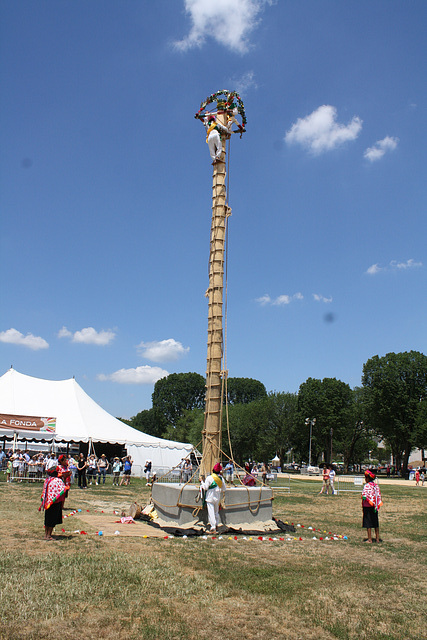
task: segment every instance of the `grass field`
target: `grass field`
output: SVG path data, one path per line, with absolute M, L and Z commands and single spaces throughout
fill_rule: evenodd
M 381 545 L 363 544 L 365 531 L 361 529 L 361 501 L 358 492 L 334 496 L 317 496 L 318 482 L 292 483 L 291 495 L 276 496 L 273 507 L 275 517 L 299 525 L 296 536 L 303 540 L 273 541 L 245 540 L 161 539 L 134 537 L 100 537 L 76 515 L 63 521 L 65 532 L 57 542 L 43 541 L 43 516 L 38 511 L 41 485 L 0 483 L 1 550 L 0 638 L 10 640 L 42 640 L 55 637 L 65 640 L 210 640 L 219 636 L 231 640 L 301 640 L 327 639 L 422 640 L 427 638 L 426 513 L 427 487 L 383 486 L 383 505 L 380 514 Z M 148 492 L 138 479 L 129 487 L 91 487 L 85 492 L 72 488 L 67 508 L 99 509 L 110 522 L 115 510 L 127 509 L 133 501 L 148 502 Z M 314 540 L 310 526 L 320 530 L 315 537 L 326 537 L 329 531 L 347 536 L 349 540 L 329 541 Z M 72 533 L 85 528 L 89 535 Z

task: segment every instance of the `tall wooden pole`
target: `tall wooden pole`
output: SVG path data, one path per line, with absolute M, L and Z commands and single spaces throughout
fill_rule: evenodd
M 222 416 L 222 379 L 227 374 L 223 370 L 223 355 L 224 351 L 223 336 L 223 299 L 225 243 L 227 219 L 229 212 L 227 204 L 226 183 L 226 136 L 221 136 L 223 149 L 220 160 L 213 163 L 212 214 L 210 245 L 209 274 L 209 287 L 206 294 L 208 298 L 208 330 L 207 353 L 206 388 L 204 426 L 202 443 L 203 447 L 200 473 L 206 477 L 212 470 L 214 464 L 220 460 Z M 225 126 L 227 122 L 227 117 L 225 113 L 217 112 L 217 120 Z

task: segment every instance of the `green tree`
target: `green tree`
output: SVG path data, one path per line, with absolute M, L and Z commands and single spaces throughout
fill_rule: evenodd
M 391 448 L 394 457 L 395 463 L 399 469 L 403 463 L 403 473 L 407 474 L 408 460 L 412 449 L 418 446 L 422 447 L 422 443 L 426 441 L 426 429 L 423 421 L 424 407 L 424 400 L 427 396 L 427 356 L 419 352 L 412 351 L 399 353 L 388 353 L 383 357 L 375 356 L 371 358 L 364 364 L 362 382 L 366 390 L 365 403 L 370 423 L 380 437 L 384 438 Z
M 227 379 L 227 399 L 229 404 L 245 404 L 267 397 L 267 393 L 264 384 L 255 379 L 249 378 L 241 378 L 231 377 Z
M 175 373 L 159 380 L 155 384 L 152 399 L 153 408 L 159 411 L 164 417 L 168 424 L 176 426 L 177 421 L 184 411 L 203 407 L 205 396 L 205 380 L 199 373 Z
M 363 460 L 367 457 L 370 451 L 376 448 L 377 444 L 373 439 L 373 433 L 367 421 L 366 408 L 364 401 L 365 389 L 362 387 L 355 387 L 352 392 L 353 400 L 351 417 L 344 434 L 343 441 L 343 447 L 344 469 L 347 473 L 349 464 L 362 464 Z
M 244 462 L 250 459 L 254 459 L 257 446 L 258 431 L 254 426 L 252 404 L 237 404 L 228 406 L 228 417 L 229 431 L 231 446 L 231 451 L 230 453 L 227 429 L 227 420 L 225 410 L 223 413 L 223 422 L 222 445 L 223 450 L 229 455 L 233 454 L 234 460 L 242 467 Z
M 198 408 L 190 410 L 184 410 L 181 416 L 177 420 L 175 425 L 169 424 L 164 433 L 165 438 L 181 442 L 190 443 L 201 451 L 201 446 L 202 432 L 204 421 L 204 410 Z
M 297 407 L 297 394 L 285 393 L 271 393 L 265 397 L 247 404 L 237 404 L 229 406 L 229 416 L 230 436 L 232 451 L 235 460 L 241 465 L 248 460 L 267 461 L 274 457 L 277 453 L 283 462 L 284 456 L 291 446 L 293 432 L 295 428 L 295 419 Z M 223 449 L 229 454 L 228 441 L 228 434 L 226 428 L 226 420 L 224 416 L 223 441 Z
M 295 434 L 297 427 L 297 420 L 298 398 L 297 394 L 281 392 L 270 392 L 266 401 L 268 409 L 268 421 L 266 439 L 266 448 L 269 452 L 268 458 L 272 458 L 277 454 L 280 459 L 280 466 L 283 468 L 286 453 L 292 448 Z M 265 450 L 263 459 L 265 459 L 266 452 Z
M 302 459 L 308 459 L 309 443 L 309 428 L 305 423 L 306 418 L 317 418 L 312 430 L 312 463 L 319 461 L 321 454 L 326 463 L 331 461 L 331 452 L 343 452 L 347 429 L 352 419 L 352 391 L 348 384 L 334 378 L 326 378 L 322 380 L 309 378 L 306 382 L 301 384 L 298 394 L 298 412 L 299 428 L 295 436 L 295 447 L 299 452 Z
M 131 418 L 130 424 L 133 428 L 150 435 L 162 438 L 167 426 L 167 422 L 163 414 L 157 408 L 152 408 L 150 409 L 141 411 L 135 416 Z
M 117 419 L 126 424 L 129 426 L 132 426 L 132 417 L 131 419 L 127 419 L 119 417 L 116 417 Z

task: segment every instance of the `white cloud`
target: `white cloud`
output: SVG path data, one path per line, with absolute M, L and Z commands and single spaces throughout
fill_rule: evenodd
M 74 333 L 70 332 L 64 325 L 57 334 L 59 338 L 68 337 L 72 339 L 71 341 L 75 343 L 87 344 L 91 344 L 99 346 L 105 346 L 111 343 L 116 336 L 115 332 L 108 330 L 97 331 L 92 327 L 88 327 Z
M 270 294 L 265 294 L 259 298 L 256 299 L 256 302 L 260 303 L 263 307 L 264 306 L 267 304 L 271 303 L 271 299 L 269 295 Z
M 387 151 L 393 151 L 397 147 L 399 140 L 397 137 L 390 137 L 388 136 L 383 139 L 378 141 L 371 147 L 365 150 L 364 157 L 370 161 L 370 162 L 374 162 L 380 159 L 384 156 Z
M 158 367 L 153 367 L 146 365 L 128 369 L 121 369 L 111 374 L 98 374 L 97 379 L 103 381 L 110 381 L 122 384 L 130 384 L 149 385 L 153 384 L 162 378 L 170 375 L 167 371 Z
M 419 268 L 423 266 L 423 262 L 417 262 L 413 259 L 409 259 L 405 262 L 401 262 L 394 260 L 390 261 L 389 266 L 382 267 L 377 263 L 372 265 L 367 269 L 366 274 L 371 275 L 375 275 L 381 272 L 387 271 L 406 270 L 410 269 Z
M 417 262 L 416 263 L 414 259 L 410 259 L 405 262 L 400 262 L 394 261 L 394 260 L 390 262 L 390 267 L 394 269 L 404 270 L 405 269 L 418 268 L 424 265 L 423 264 L 422 262 Z
M 299 144 L 311 152 L 316 155 L 333 149 L 348 141 L 355 140 L 359 134 L 362 128 L 362 120 L 355 115 L 347 125 L 340 124 L 336 120 L 337 116 L 337 112 L 336 108 L 330 105 L 323 105 L 306 117 L 300 118 L 292 126 L 290 130 L 286 133 L 285 140 L 288 144 Z
M 378 265 L 380 264 L 376 263 L 375 263 L 368 268 L 366 272 L 369 275 L 375 275 L 380 272 L 383 271 L 383 268 Z
M 148 343 L 141 342 L 137 347 L 141 355 L 147 359 L 156 362 L 160 362 L 175 361 L 187 354 L 191 348 L 185 347 L 179 342 L 171 338 L 160 341 L 146 342 Z
M 192 25 L 189 33 L 183 40 L 175 42 L 176 49 L 184 51 L 194 47 L 201 47 L 210 36 L 220 44 L 239 53 L 245 53 L 248 49 L 248 36 L 258 23 L 257 17 L 266 3 L 272 4 L 270 0 L 185 0 L 185 9 L 190 18 Z
M 249 71 L 245 73 L 238 79 L 231 79 L 230 84 L 233 90 L 237 91 L 239 95 L 243 95 L 251 88 L 257 89 L 258 87 L 254 79 L 255 75 L 253 71 Z
M 47 341 L 40 337 L 35 336 L 29 332 L 25 337 L 21 332 L 13 328 L 12 328 L 0 333 L 0 342 L 22 346 L 26 347 L 34 351 L 49 348 Z
M 68 337 L 72 337 L 72 334 L 64 325 L 60 330 L 57 335 L 58 338 Z
M 270 304 L 274 306 L 280 306 L 287 305 L 296 300 L 303 300 L 303 295 L 299 292 L 292 295 L 283 294 L 273 299 L 267 294 L 255 300 L 263 306 Z
M 332 296 L 328 297 L 326 297 L 320 294 L 313 294 L 313 296 L 314 300 L 319 302 L 326 303 L 331 303 L 333 300 Z

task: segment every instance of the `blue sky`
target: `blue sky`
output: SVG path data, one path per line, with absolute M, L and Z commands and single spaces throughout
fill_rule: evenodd
M 1 225 L 1 285 L 0 350 L 1 374 L 12 366 L 24 374 L 50 379 L 75 378 L 87 392 L 112 415 L 129 417 L 150 406 L 154 382 L 169 372 L 206 371 L 208 257 L 210 232 L 212 168 L 202 124 L 193 118 L 203 99 L 221 89 L 238 90 L 245 104 L 248 132 L 231 140 L 229 183 L 228 331 L 227 362 L 230 376 L 257 378 L 270 390 L 295 392 L 308 377 L 335 377 L 355 386 L 360 384 L 363 364 L 373 355 L 410 350 L 426 351 L 426 203 L 427 5 L 426 1 L 234 0 L 122 0 L 3 0 L 0 5 Z

